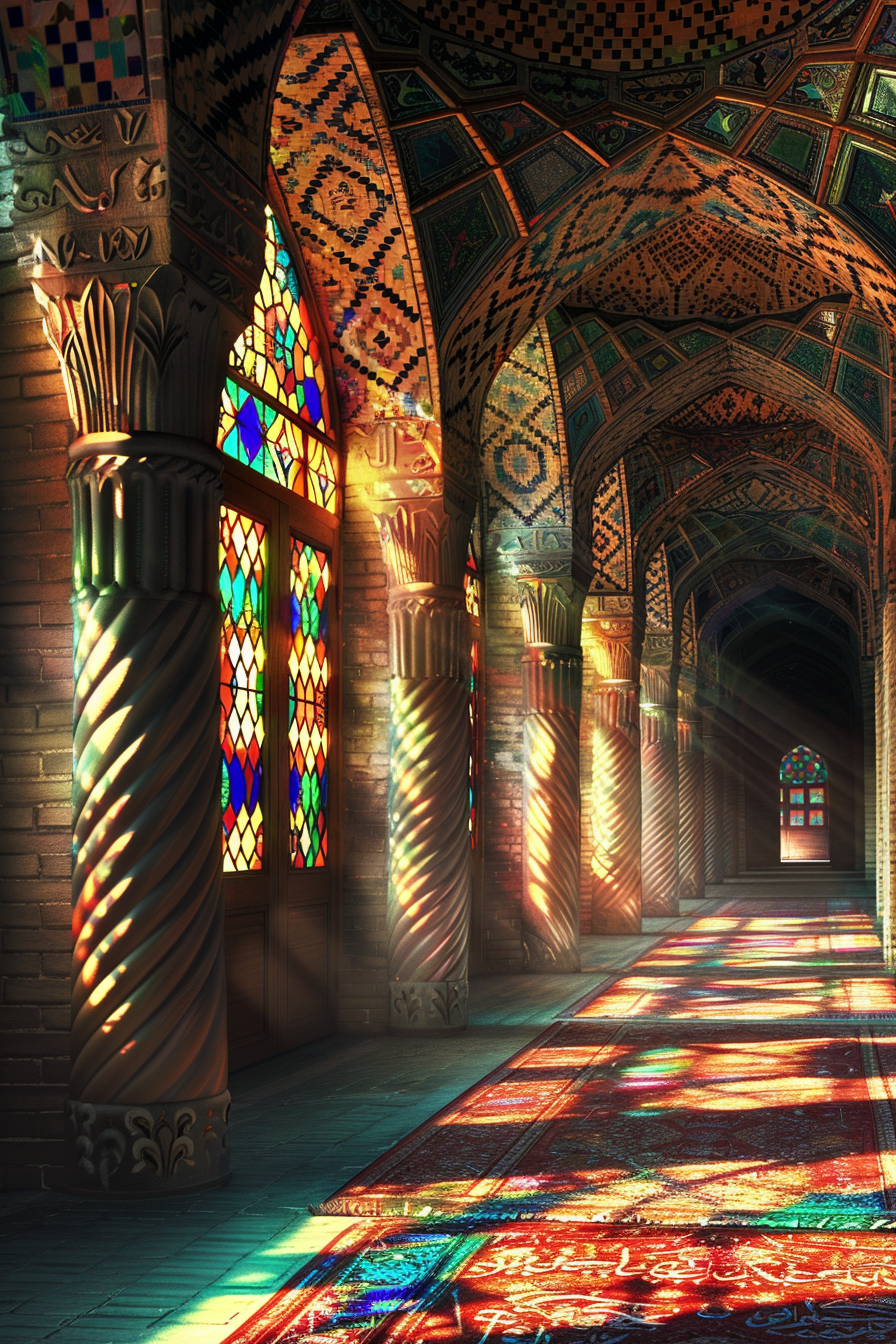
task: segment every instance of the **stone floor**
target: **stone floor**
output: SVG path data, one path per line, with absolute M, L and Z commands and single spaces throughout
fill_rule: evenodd
M 706 902 L 688 904 L 676 920 L 645 920 L 641 937 L 584 939 L 581 975 L 482 977 L 471 983 L 471 1026 L 465 1034 L 446 1039 L 331 1038 L 233 1075 L 234 1178 L 226 1187 L 202 1194 L 141 1203 L 108 1204 L 51 1193 L 22 1192 L 3 1196 L 0 1240 L 0 1335 L 6 1344 L 51 1340 L 67 1344 L 123 1344 L 150 1338 L 153 1344 L 218 1344 L 342 1227 L 347 1220 L 312 1217 L 307 1209 L 533 1038 L 567 1006 L 626 967 L 664 936 L 685 928 L 697 911 L 712 910 L 721 898 L 784 894 L 779 885 L 750 882 L 709 889 Z M 786 895 L 871 895 L 865 885 L 826 877 L 786 883 Z

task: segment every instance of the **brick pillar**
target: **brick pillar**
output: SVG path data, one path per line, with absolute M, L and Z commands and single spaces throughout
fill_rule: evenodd
M 679 829 L 678 886 L 679 900 L 700 900 L 704 894 L 704 807 L 703 788 L 704 780 L 702 744 L 699 735 L 699 723 L 691 696 L 681 696 L 678 724 Z
M 860 861 L 863 867 L 865 879 L 869 881 L 874 879 L 876 874 L 876 784 L 877 766 L 875 673 L 875 663 L 873 658 L 863 658 L 860 663 L 860 676 L 862 700 L 863 762 L 863 849 Z
M 465 1028 L 467 1021 L 467 976 L 472 872 L 469 834 L 470 690 L 470 627 L 462 584 L 472 515 L 470 501 L 447 498 L 441 477 L 438 427 L 426 423 L 389 421 L 382 426 L 372 450 L 368 502 L 379 524 L 387 572 L 391 701 L 390 824 L 390 870 L 387 919 L 391 1030 L 438 1033 Z
M 652 668 L 642 668 L 641 741 L 642 833 L 641 860 L 642 890 L 642 911 L 645 916 L 678 915 L 677 869 L 678 831 L 678 764 L 676 708 L 667 677 Z
M 719 740 L 716 721 L 713 715 L 704 713 L 702 719 L 703 767 L 704 837 L 704 879 L 706 884 L 714 885 L 722 883 L 724 876 L 723 808 L 722 789 L 722 767 L 719 752 Z
M 573 579 L 532 579 L 520 580 L 519 589 L 525 641 L 522 663 L 524 724 L 523 865 L 522 936 L 525 969 L 534 972 L 579 971 L 579 932 L 580 839 L 579 834 L 579 727 L 582 674 L 581 623 L 585 592 Z
M 639 700 L 639 685 L 631 679 L 631 620 L 601 618 L 589 622 L 588 651 L 594 661 L 596 673 L 593 742 L 591 811 L 594 840 L 591 858 L 591 927 L 594 934 L 641 933 L 641 800 Z

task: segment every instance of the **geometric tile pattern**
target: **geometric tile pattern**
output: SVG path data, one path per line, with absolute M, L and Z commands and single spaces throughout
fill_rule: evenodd
M 362 413 L 369 416 L 388 409 L 391 414 L 431 414 L 433 390 L 429 375 L 423 301 L 417 286 L 410 250 L 393 197 L 389 172 L 349 52 L 341 38 L 310 36 L 294 40 L 287 51 L 275 96 L 272 129 L 272 159 L 330 339 L 343 423 Z
M 595 493 L 592 517 L 592 547 L 595 571 L 591 591 L 602 592 L 626 592 L 629 587 L 630 564 L 628 550 L 628 532 L 624 466 L 620 460 L 604 477 Z
M 542 334 L 536 326 L 504 364 L 489 393 L 483 417 L 481 437 L 488 525 L 515 526 L 563 522 L 566 514 L 566 496 L 555 405 Z
M 148 97 L 141 8 L 137 0 L 89 0 L 76 6 L 46 4 L 38 0 L 20 0 L 18 4 L 6 5 L 0 11 L 0 21 L 14 87 L 9 112 L 22 117 L 46 110 L 64 111 Z
M 648 632 L 668 632 L 672 630 L 672 602 L 665 548 L 661 545 L 652 558 L 648 566 L 645 579 L 646 617 Z

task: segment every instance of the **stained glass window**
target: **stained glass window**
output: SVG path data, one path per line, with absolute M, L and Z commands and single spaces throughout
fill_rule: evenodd
M 781 762 L 780 773 L 781 782 L 787 784 L 821 784 L 827 781 L 827 771 L 823 756 L 801 744 L 785 755 Z
M 805 801 L 804 790 L 802 789 L 790 789 L 790 804 L 796 804 L 803 805 Z
M 825 792 L 824 788 L 811 788 L 809 791 L 809 803 L 812 805 L 823 805 L 825 801 Z
M 221 650 L 221 707 L 223 847 L 225 871 L 245 871 L 261 868 L 263 848 L 262 778 L 262 746 L 264 738 L 264 612 L 266 597 L 267 538 L 264 523 L 225 505 L 221 511 L 219 550 L 221 607 L 223 615 Z
M 225 453 L 331 512 L 336 508 L 336 457 L 332 446 L 319 436 L 333 437 L 334 429 L 324 366 L 297 275 L 273 213 L 268 208 L 265 269 L 255 303 L 253 320 L 234 345 L 222 400 L 218 444 Z
M 804 823 L 804 812 L 800 810 L 801 811 L 790 811 L 790 826 L 802 826 Z
M 327 691 L 329 676 L 327 640 L 327 600 L 330 576 L 327 554 L 293 537 L 291 548 L 291 644 L 288 662 L 289 690 L 289 769 L 290 859 L 293 867 L 323 867 L 327 854 L 328 731 Z
M 809 822 L 810 826 L 824 826 L 824 811 L 820 809 L 812 809 L 809 813 Z

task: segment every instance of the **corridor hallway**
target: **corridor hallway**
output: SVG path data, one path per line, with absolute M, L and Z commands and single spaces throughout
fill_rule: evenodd
M 525 1340 L 530 1344 L 601 1344 L 632 1339 L 722 1342 L 773 1339 L 896 1340 L 896 1144 L 892 1109 L 896 1079 L 896 987 L 884 969 L 868 886 L 827 879 L 789 883 L 793 895 L 763 898 L 759 883 L 725 884 L 678 919 L 646 921 L 642 937 L 585 939 L 583 976 L 494 977 L 474 982 L 473 1024 L 468 1034 L 444 1040 L 334 1040 L 248 1070 L 234 1079 L 238 1170 L 230 1188 L 175 1199 L 105 1207 L 59 1195 L 13 1196 L 6 1224 L 5 1340 L 102 1344 L 144 1338 L 169 1344 L 425 1341 Z

